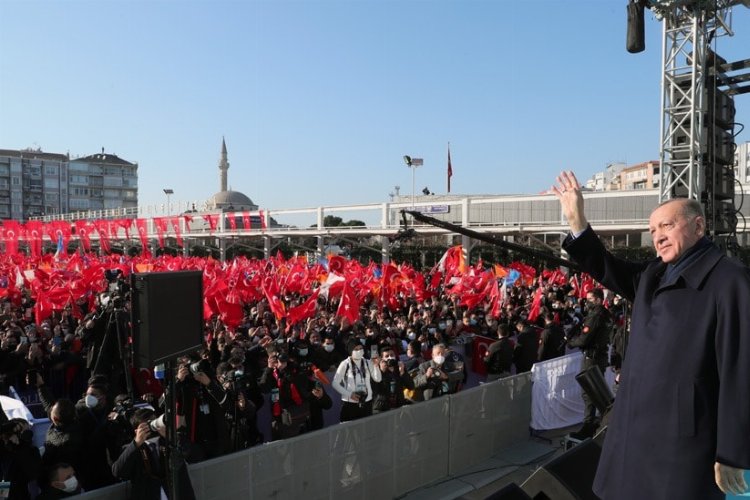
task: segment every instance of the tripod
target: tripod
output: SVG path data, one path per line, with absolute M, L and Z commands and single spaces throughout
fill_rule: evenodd
M 111 382 L 114 381 L 116 373 L 114 369 L 114 364 L 106 364 L 111 361 L 105 357 L 105 352 L 109 353 L 112 349 L 112 342 L 115 341 L 117 348 L 117 353 L 122 364 L 120 367 L 122 370 L 128 395 L 133 398 L 134 394 L 129 362 L 132 357 L 130 350 L 124 347 L 127 337 L 123 335 L 121 327 L 122 321 L 122 316 L 125 312 L 123 308 L 112 306 L 107 321 L 104 332 L 104 336 L 96 360 L 92 369 L 92 374 L 100 374 L 110 375 L 109 371 L 112 367 L 112 378 Z

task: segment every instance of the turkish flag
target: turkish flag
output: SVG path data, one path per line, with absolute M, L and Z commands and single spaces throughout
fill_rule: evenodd
M 233 212 L 227 214 L 227 220 L 231 230 L 235 231 L 237 229 L 236 218 L 236 214 Z
M 276 319 L 279 320 L 286 316 L 286 312 L 284 303 L 281 300 L 278 294 L 278 288 L 275 284 L 275 281 L 272 281 L 270 286 L 267 287 L 265 283 L 262 286 L 263 291 L 268 301 L 271 312 L 275 315 Z
M 93 222 L 93 226 L 94 226 L 99 235 L 100 243 L 101 248 L 107 253 L 110 253 L 110 222 L 106 220 L 97 220 Z
M 42 237 L 44 228 L 41 221 L 28 221 L 25 226 L 26 239 L 30 249 L 32 257 L 37 258 L 41 256 L 42 242 Z
M 343 275 L 346 267 L 346 260 L 344 257 L 337 255 L 328 255 L 328 268 L 330 272 L 335 272 L 339 274 Z
M 354 324 L 359 318 L 360 314 L 359 307 L 359 302 L 356 296 L 356 291 L 345 282 L 341 298 L 336 314 L 337 317 L 343 317 L 349 320 L 349 324 Z
M 179 246 L 183 246 L 183 242 L 180 224 L 180 216 L 170 217 L 169 221 L 174 231 L 177 245 Z
M 259 210 L 259 215 L 261 227 L 263 230 L 267 229 L 267 225 L 264 212 L 263 210 Z
M 210 234 L 214 234 L 213 233 L 216 229 L 218 224 L 219 214 L 207 214 L 202 216 L 209 224 Z
M 247 211 L 243 211 L 242 214 L 243 228 L 247 230 L 251 229 L 251 222 L 250 213 Z
M 83 220 L 79 220 L 74 223 L 76 232 L 79 238 L 85 252 L 91 251 L 90 250 L 91 245 L 90 240 L 90 234 L 92 227 L 87 221 Z
M 145 257 L 150 257 L 151 253 L 149 249 L 148 231 L 147 224 L 147 220 L 140 218 L 135 220 L 137 230 L 142 246 L 142 255 Z
M 130 238 L 130 228 L 132 225 L 134 219 L 124 218 L 122 219 L 117 219 L 113 221 L 114 225 L 118 228 L 124 229 L 125 234 L 125 238 L 129 240 Z
M 319 289 L 316 289 L 304 303 L 294 308 L 290 309 L 287 317 L 289 326 L 293 325 L 299 322 L 314 316 L 317 308 L 317 301 L 319 293 Z
M 191 231 L 191 225 L 193 221 L 193 217 L 189 215 L 184 215 L 182 216 L 184 221 L 186 231 L 189 232 Z
M 540 313 L 541 303 L 543 292 L 543 288 L 539 286 L 536 290 L 528 316 L 529 323 L 534 323 L 538 317 Z
M 165 243 L 164 238 L 165 234 L 168 230 L 168 221 L 166 217 L 157 217 L 153 219 L 154 224 L 157 234 L 158 241 L 160 248 L 163 248 Z

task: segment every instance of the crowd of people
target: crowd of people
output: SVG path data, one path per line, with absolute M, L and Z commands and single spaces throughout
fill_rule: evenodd
M 493 274 L 492 285 L 503 289 L 499 310 L 489 297 L 466 304 L 470 289 L 457 290 L 462 280 L 433 280 L 435 268 L 422 279 L 437 284 L 432 293 L 421 298 L 396 292 L 383 303 L 381 290 L 359 298 L 355 315 L 341 312 L 348 293 L 318 295 L 331 280 L 321 280 L 313 286 L 314 306 L 304 319 L 294 322 L 277 314 L 280 306 L 288 313 L 304 304 L 309 297 L 296 292 L 244 302 L 240 319 L 225 323 L 220 314 L 207 314 L 203 349 L 175 360 L 176 427 L 184 462 L 192 463 L 255 446 L 267 440 L 283 439 L 323 428 L 335 400 L 341 404 L 337 421 L 345 422 L 460 391 L 467 382 L 470 361 L 464 350 L 454 347 L 478 335 L 495 339 L 483 359 L 488 381 L 527 371 L 533 363 L 565 354 L 567 345 L 588 348 L 577 340 L 585 331 L 588 296 L 594 284 L 584 287 L 585 277 L 545 271 L 535 278 L 501 286 L 506 279 Z M 29 423 L 22 419 L 2 419 L 2 474 L 14 498 L 60 498 L 129 479 L 143 498 L 156 498 L 167 487 L 165 458 L 163 373 L 153 367 L 131 367 L 119 356 L 106 339 L 112 324 L 106 293 L 91 300 L 79 300 L 47 313 L 41 321 L 32 286 L 2 300 L 0 360 L 0 390 L 7 395 L 10 387 L 37 402 L 51 422 L 42 452 L 33 444 Z M 612 314 L 611 331 L 604 344 L 623 344 L 627 311 L 626 304 L 610 294 L 605 303 Z M 180 466 L 179 485 L 186 499 L 192 496 L 185 468 Z M 481 264 L 464 274 L 478 277 Z

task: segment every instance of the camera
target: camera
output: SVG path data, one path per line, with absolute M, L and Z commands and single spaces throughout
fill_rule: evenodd
M 132 399 L 128 397 L 129 398 L 117 399 L 113 408 L 112 411 L 116 415 L 113 420 L 122 426 L 124 430 L 132 432 L 131 419 L 135 412 L 135 408 Z
M 390 368 L 396 368 L 398 365 L 398 360 L 394 358 L 392 358 L 387 360 L 387 367 Z
M 148 422 L 149 428 L 152 432 L 157 433 L 162 429 L 165 429 L 166 425 L 165 424 L 165 414 L 153 419 Z
M 203 373 L 209 375 L 211 372 L 211 366 L 209 361 L 205 359 L 202 359 L 189 365 L 189 370 L 191 374 L 195 376 L 198 373 Z
M 367 391 L 355 391 L 351 394 L 355 394 L 359 396 L 359 397 L 358 403 L 360 407 L 361 409 L 364 405 L 366 401 L 368 395 Z

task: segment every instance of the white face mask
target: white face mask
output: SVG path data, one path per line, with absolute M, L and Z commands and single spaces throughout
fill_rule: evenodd
M 436 355 L 438 356 L 433 356 L 432 360 L 436 363 L 436 364 L 441 365 L 444 363 L 445 359 L 445 357 L 441 355 Z
M 407 337 L 409 340 L 413 340 L 416 339 L 416 334 L 413 332 L 409 332 L 408 334 L 407 332 Z
M 353 350 L 351 356 L 353 360 L 357 361 L 361 360 L 364 356 L 364 350 L 359 349 L 361 350 Z
M 85 404 L 88 408 L 92 409 L 96 407 L 98 404 L 98 399 L 94 396 L 89 394 L 85 396 Z
M 78 488 L 78 482 L 76 476 L 72 476 L 63 482 L 64 486 L 62 490 L 67 493 L 71 493 L 77 490 Z
M 330 352 L 329 353 L 333 351 L 335 347 L 334 344 L 324 344 L 324 346 L 323 346 L 326 352 Z

